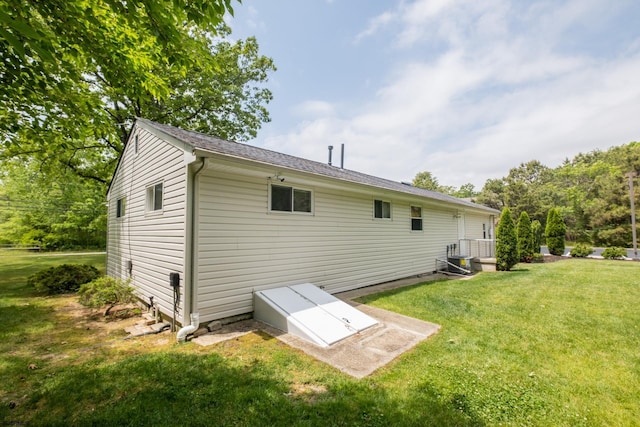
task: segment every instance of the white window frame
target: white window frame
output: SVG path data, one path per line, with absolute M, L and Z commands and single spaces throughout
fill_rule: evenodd
M 145 209 L 146 213 L 151 214 L 161 214 L 164 209 L 164 181 L 159 181 L 145 188 Z M 160 188 L 161 196 L 160 202 L 160 206 L 157 208 L 157 190 L 158 186 Z
M 374 199 L 373 202 L 373 218 L 376 220 L 391 220 L 392 218 L 392 204 L 390 201 L 382 199 Z M 379 217 L 375 214 L 377 214 L 376 209 L 376 205 L 377 201 L 381 203 L 381 216 Z M 388 206 L 388 217 L 384 216 L 385 212 L 384 207 L 386 203 Z
M 277 184 L 271 183 L 268 188 L 268 212 L 276 214 L 285 214 L 308 215 L 314 215 L 315 208 L 314 203 L 314 193 L 312 189 L 294 186 L 293 185 Z M 291 210 L 273 210 L 273 186 L 278 187 L 289 188 L 291 191 Z M 295 206 L 295 195 L 296 191 L 309 193 L 310 201 L 310 211 L 298 211 L 294 210 Z
M 419 205 L 410 205 L 410 209 L 411 231 L 414 232 L 423 232 L 424 230 L 424 222 L 423 207 Z M 420 216 L 418 217 L 413 215 L 414 211 L 414 207 L 420 210 Z M 418 229 L 414 229 L 414 220 L 419 220 L 420 228 Z

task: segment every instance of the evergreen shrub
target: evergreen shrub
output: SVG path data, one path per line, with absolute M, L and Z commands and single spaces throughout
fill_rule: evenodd
M 594 252 L 593 247 L 583 243 L 579 243 L 570 251 L 570 255 L 573 257 L 586 257 Z
M 533 255 L 533 238 L 531 222 L 529 215 L 523 211 L 520 215 L 517 225 L 517 245 L 520 262 L 531 262 Z
M 518 255 L 517 240 L 515 227 L 511 213 L 508 207 L 505 207 L 502 212 L 496 232 L 497 241 L 496 246 L 496 268 L 500 271 L 508 271 L 517 263 L 519 258 Z
M 27 284 L 33 287 L 40 292 L 44 292 L 50 295 L 76 292 L 82 284 L 87 283 L 99 277 L 100 273 L 94 266 L 83 264 L 63 264 L 58 266 L 52 267 L 38 272 L 32 275 L 28 279 Z
M 560 256 L 564 254 L 565 246 L 565 239 L 566 227 L 562 218 L 556 208 L 551 208 L 548 213 L 546 226 L 545 230 L 547 247 L 552 255 Z
M 627 256 L 627 250 L 621 247 L 608 247 L 603 251 L 602 256 L 607 259 L 621 259 Z

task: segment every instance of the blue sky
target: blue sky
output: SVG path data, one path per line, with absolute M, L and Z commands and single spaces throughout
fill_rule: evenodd
M 236 38 L 256 37 L 262 54 L 273 58 L 278 69 L 267 82 L 275 97 L 268 107 L 273 120 L 262 128 L 251 144 L 326 163 L 328 145 L 345 144 L 345 168 L 399 181 L 411 181 L 418 172 L 429 170 L 442 185 L 459 186 L 470 181 L 479 191 L 488 179 L 506 177 L 510 168 L 535 159 L 552 168 L 577 154 L 640 140 L 640 3 L 636 0 L 569 0 L 565 1 L 453 0 L 375 1 L 363 0 L 247 0 L 235 5 L 235 16 L 228 21 Z

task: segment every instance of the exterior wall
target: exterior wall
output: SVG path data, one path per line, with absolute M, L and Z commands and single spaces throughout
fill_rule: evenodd
M 183 289 L 185 273 L 184 263 L 186 224 L 185 216 L 187 176 L 183 150 L 154 136 L 142 128 L 136 127 L 133 131 L 115 175 L 108 196 L 107 275 L 124 279 L 131 278 L 139 297 L 147 303 L 152 296 L 155 303 L 166 314 L 173 316 L 173 290 L 169 285 L 169 272 L 179 272 L 181 277 L 181 289 Z M 161 211 L 146 211 L 146 188 L 159 182 L 163 182 L 163 207 Z M 116 219 L 116 202 L 121 197 L 126 197 L 125 215 Z M 138 136 L 138 152 L 136 155 L 133 141 L 136 132 Z M 128 260 L 132 262 L 131 277 L 126 266 Z
M 494 243 L 488 240 L 495 239 L 494 232 L 493 216 L 471 213 L 465 213 L 465 224 L 464 239 L 472 239 L 469 241 L 461 241 L 461 253 L 475 257 L 491 257 L 495 255 L 495 250 Z
M 247 174 L 226 170 L 207 170 L 198 177 L 198 209 L 196 254 L 198 267 L 195 279 L 198 283 L 197 308 L 203 321 L 252 312 L 252 291 L 292 284 L 310 282 L 334 293 L 435 270 L 435 258 L 445 258 L 447 245 L 458 241 L 458 206 L 445 207 L 441 204 L 426 205 L 420 198 L 364 188 L 355 184 L 325 185 L 322 180 L 289 173 L 284 184 L 313 191 L 313 214 L 269 212 L 269 176 L 275 175 L 275 171 L 265 169 L 259 173 Z M 373 199 L 391 201 L 392 219 L 373 219 Z M 411 231 L 410 205 L 422 206 L 423 231 Z M 489 214 L 483 217 L 489 223 Z

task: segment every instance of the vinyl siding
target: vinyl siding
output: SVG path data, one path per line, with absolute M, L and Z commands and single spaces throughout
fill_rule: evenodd
M 173 317 L 173 290 L 169 285 L 169 272 L 179 272 L 181 277 L 181 289 L 184 289 L 185 217 L 187 170 L 183 160 L 184 156 L 183 150 L 156 137 L 141 128 L 134 128 L 131 139 L 138 133 L 138 154 L 133 153 L 134 143 L 128 143 L 116 173 L 108 195 L 109 212 L 108 218 L 107 263 L 107 275 L 128 280 L 129 274 L 126 268 L 127 261 L 131 259 L 133 266 L 131 280 L 140 298 L 147 303 L 152 296 L 163 313 Z M 146 212 L 147 187 L 163 182 L 163 210 Z M 116 201 L 122 197 L 126 197 L 125 216 L 116 219 Z
M 308 183 L 310 178 L 291 174 L 283 184 L 313 191 L 313 214 L 268 212 L 269 183 L 266 177 L 274 174 L 267 171 L 260 177 L 208 170 L 199 176 L 197 236 L 197 305 L 202 321 L 252 312 L 252 291 L 291 284 L 310 282 L 334 293 L 431 271 L 435 269 L 435 257 L 444 257 L 447 245 L 457 241 L 458 223 L 455 217 L 456 207 L 427 206 L 419 199 L 396 198 L 393 193 L 378 194 L 375 190 L 356 191 L 346 182 L 343 190 L 322 186 L 296 185 L 297 180 Z M 373 219 L 373 199 L 391 201 L 392 219 Z M 411 231 L 410 205 L 422 206 L 423 231 Z

